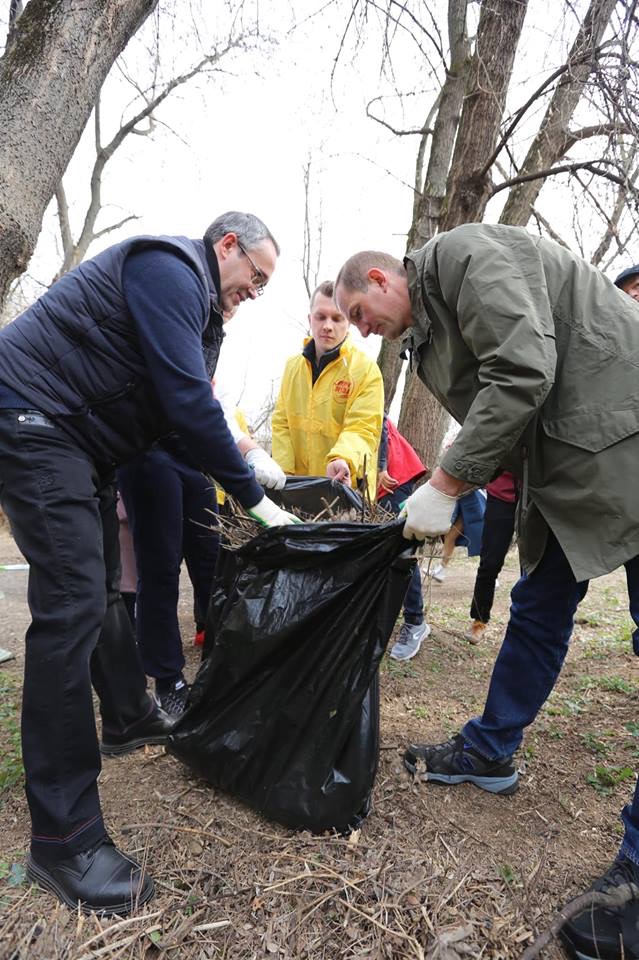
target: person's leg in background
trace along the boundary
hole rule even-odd
[[[458,507],[457,506],[453,516],[451,528],[443,538],[442,545],[442,552],[439,561],[428,575],[438,583],[442,583],[446,576],[446,569],[453,555],[458,538],[462,535],[464,530],[463,519]]]
[[[132,536],[125,508],[121,496],[118,495],[117,512],[119,527],[120,560],[121,570],[120,592],[132,625],[135,631],[135,609],[137,589],[137,570]]]
[[[116,492],[114,478],[107,478],[98,489],[103,536],[106,594],[106,610],[101,632],[91,660],[91,672],[93,685],[99,697],[102,722],[102,739],[100,747],[103,754],[111,756],[121,755],[147,744],[164,744],[171,729],[171,720],[147,691],[145,673],[129,616],[119,590],[120,579],[119,524],[116,511]]]
[[[589,905],[565,923],[560,932],[565,944],[569,947],[573,956],[586,960],[613,957],[637,958],[639,952],[639,782],[635,787],[632,803],[624,808],[621,816],[625,830],[621,847],[615,859],[605,872],[593,882],[590,891],[618,897],[626,890],[626,897],[616,905],[607,906]]]
[[[471,624],[464,636],[472,643],[478,643],[483,636],[489,621],[494,599],[496,582],[513,539],[515,522],[516,502],[505,501],[488,494],[484,519],[479,566],[476,575],[470,612]]]
[[[145,673],[155,679],[156,693],[164,709],[172,706],[172,694],[178,686],[186,685],[183,674],[184,658],[178,618],[179,580],[183,549],[183,496],[181,463],[163,449],[152,449],[118,470],[118,483],[126,508],[133,536],[138,574],[138,589],[136,605],[136,634]]]
[[[193,590],[196,637],[204,631],[219,549],[219,533],[216,527],[216,519],[218,511],[217,492],[211,480],[192,468],[185,465],[183,477],[183,513],[184,519],[183,542],[183,552]]]
[[[392,659],[403,661],[409,660],[416,656],[424,639],[430,634],[431,628],[424,618],[424,604],[421,575],[419,562],[416,562],[404,601],[403,612],[404,622],[400,630],[399,637],[391,649],[389,654]],[[379,499],[380,506],[397,516],[400,512],[403,504],[413,491],[414,487],[414,481],[409,481],[397,487],[394,491]]]

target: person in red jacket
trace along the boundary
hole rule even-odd
[[[484,635],[489,621],[498,577],[513,539],[517,498],[515,479],[510,472],[504,471],[485,487],[487,497],[481,545],[480,561],[476,576],[470,612],[471,624],[464,637],[474,644],[478,643]]]
[[[378,504],[398,516],[404,502],[414,489],[415,482],[427,473],[427,468],[409,443],[399,432],[385,414],[378,458]],[[410,660],[418,653],[424,638],[429,635],[431,629],[424,619],[422,586],[419,565],[416,564],[404,601],[404,621],[397,641],[389,652],[392,659],[403,661]]]

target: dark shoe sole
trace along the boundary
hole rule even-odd
[[[42,868],[37,864],[29,853],[27,860],[26,872],[28,878],[42,888],[52,893],[67,906],[74,910],[80,909],[83,914],[96,913],[103,916],[132,914],[133,910],[147,903],[155,893],[154,881],[147,875],[139,894],[134,900],[106,906],[92,906],[88,903],[81,901],[73,900],[61,886]]]
[[[121,756],[132,752],[146,745],[166,745],[168,742],[168,735],[164,734],[153,737],[142,737],[120,744],[111,744],[100,742],[99,746],[100,752],[103,756]]]
[[[470,775],[466,774],[450,775],[434,773],[429,771],[417,771],[417,766],[404,757],[404,765],[414,775],[425,781],[453,785],[468,782],[488,792],[499,795],[513,795],[518,789],[518,775],[516,771],[511,775],[503,777]]]

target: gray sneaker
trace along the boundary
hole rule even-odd
[[[429,635],[431,631],[431,627],[425,622],[415,625],[404,623],[401,628],[398,640],[396,641],[389,654],[392,659],[400,661],[406,661],[411,659],[416,656],[420,649],[423,639]]]

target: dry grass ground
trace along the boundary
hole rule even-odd
[[[458,556],[444,585],[431,587],[429,618],[434,628],[416,660],[403,666],[386,659],[382,668],[382,749],[372,812],[360,833],[348,839],[295,834],[269,822],[193,777],[174,759],[152,749],[104,763],[100,786],[107,823],[116,842],[145,861],[157,884],[157,896],[133,919],[104,921],[72,914],[24,880],[23,866],[28,840],[28,823],[16,755],[16,721],[23,631],[27,623],[24,573],[0,573],[3,611],[0,645],[16,649],[18,660],[1,667],[0,802],[0,960],[76,960],[130,958],[193,960],[204,958],[337,958],[458,960],[465,958],[517,958],[565,900],[579,891],[612,859],[620,840],[619,810],[633,790],[639,743],[637,688],[622,572],[595,582],[581,608],[573,646],[557,688],[527,738],[519,759],[522,774],[520,791],[510,798],[495,798],[468,785],[452,788],[415,784],[401,766],[402,749],[408,740],[442,739],[480,708],[507,614],[509,590],[518,575],[514,552],[503,575],[490,635],[478,648],[462,640],[476,562]],[[186,587],[180,609],[185,638],[191,639],[190,598]],[[0,535],[0,562],[19,559],[5,532]],[[556,959],[564,955],[555,944],[543,956]],[[189,647],[189,670],[197,669],[197,653]]]

